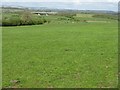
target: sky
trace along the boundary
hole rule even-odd
[[[73,2],[77,3],[84,2],[119,2],[119,0],[2,0],[2,2]]]
[[[54,8],[61,9],[70,9],[85,10],[105,10],[114,11],[118,11],[118,4],[119,0],[2,0],[2,3],[3,5],[16,6],[32,7],[43,7],[52,8],[56,9]]]

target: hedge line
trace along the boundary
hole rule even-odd
[[[43,24],[47,22],[45,19],[34,19],[27,21],[22,20],[20,19],[16,19],[10,18],[5,20],[4,18],[2,21],[2,26],[15,26],[28,25],[34,25]]]
[[[109,15],[105,14],[107,15],[103,15],[97,14],[99,15],[93,15],[93,17],[100,18],[110,19],[114,20],[118,20],[118,19],[117,15]]]
[[[43,24],[47,22],[48,21],[44,19],[44,18],[33,15],[28,12],[28,13],[19,14],[15,15],[10,13],[10,14],[7,15],[5,14],[2,19],[2,26],[15,26],[28,25],[34,25]]]

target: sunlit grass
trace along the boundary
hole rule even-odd
[[[3,87],[46,87],[44,88],[51,87],[72,87],[89,88],[94,87],[92,88],[107,87],[117,87],[117,69],[118,71],[117,48],[118,43],[117,37],[118,39],[117,32],[117,24],[116,22],[112,22],[110,23],[77,23],[71,24],[73,23],[63,24],[49,24],[34,26],[9,27],[3,27],[3,83]],[[15,83],[14,80],[18,80]]]

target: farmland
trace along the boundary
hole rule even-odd
[[[117,21],[113,18],[109,18],[93,17],[92,18],[93,14],[89,15],[84,15],[78,14],[73,18],[64,16],[56,15],[43,16],[45,20],[50,20],[50,23],[46,23],[41,25],[19,26],[15,26],[3,27],[3,40],[3,52],[2,50],[3,58],[2,62],[3,68],[3,82],[2,80],[3,87],[22,88],[20,87],[40,88],[38,87],[45,88],[57,88],[66,87],[77,88],[75,87],[84,88],[104,88],[102,87],[112,88],[117,87],[118,81],[118,59],[118,31]]]

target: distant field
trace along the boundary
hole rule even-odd
[[[118,67],[118,62],[117,58],[118,46],[117,48],[118,42],[118,32],[117,23],[118,22],[109,20],[109,23],[97,22],[91,22],[85,23],[87,22],[73,23],[55,23],[53,20],[53,23],[41,25],[29,26],[6,27],[3,27],[3,62],[2,60],[3,66],[3,87],[28,87],[33,88],[39,87],[50,88],[55,87],[53,88],[60,87],[70,87],[91,88],[108,87],[112,88],[117,87],[118,81],[117,75]]]
[[[76,14],[76,17],[86,17],[93,18],[91,17],[95,14]]]

